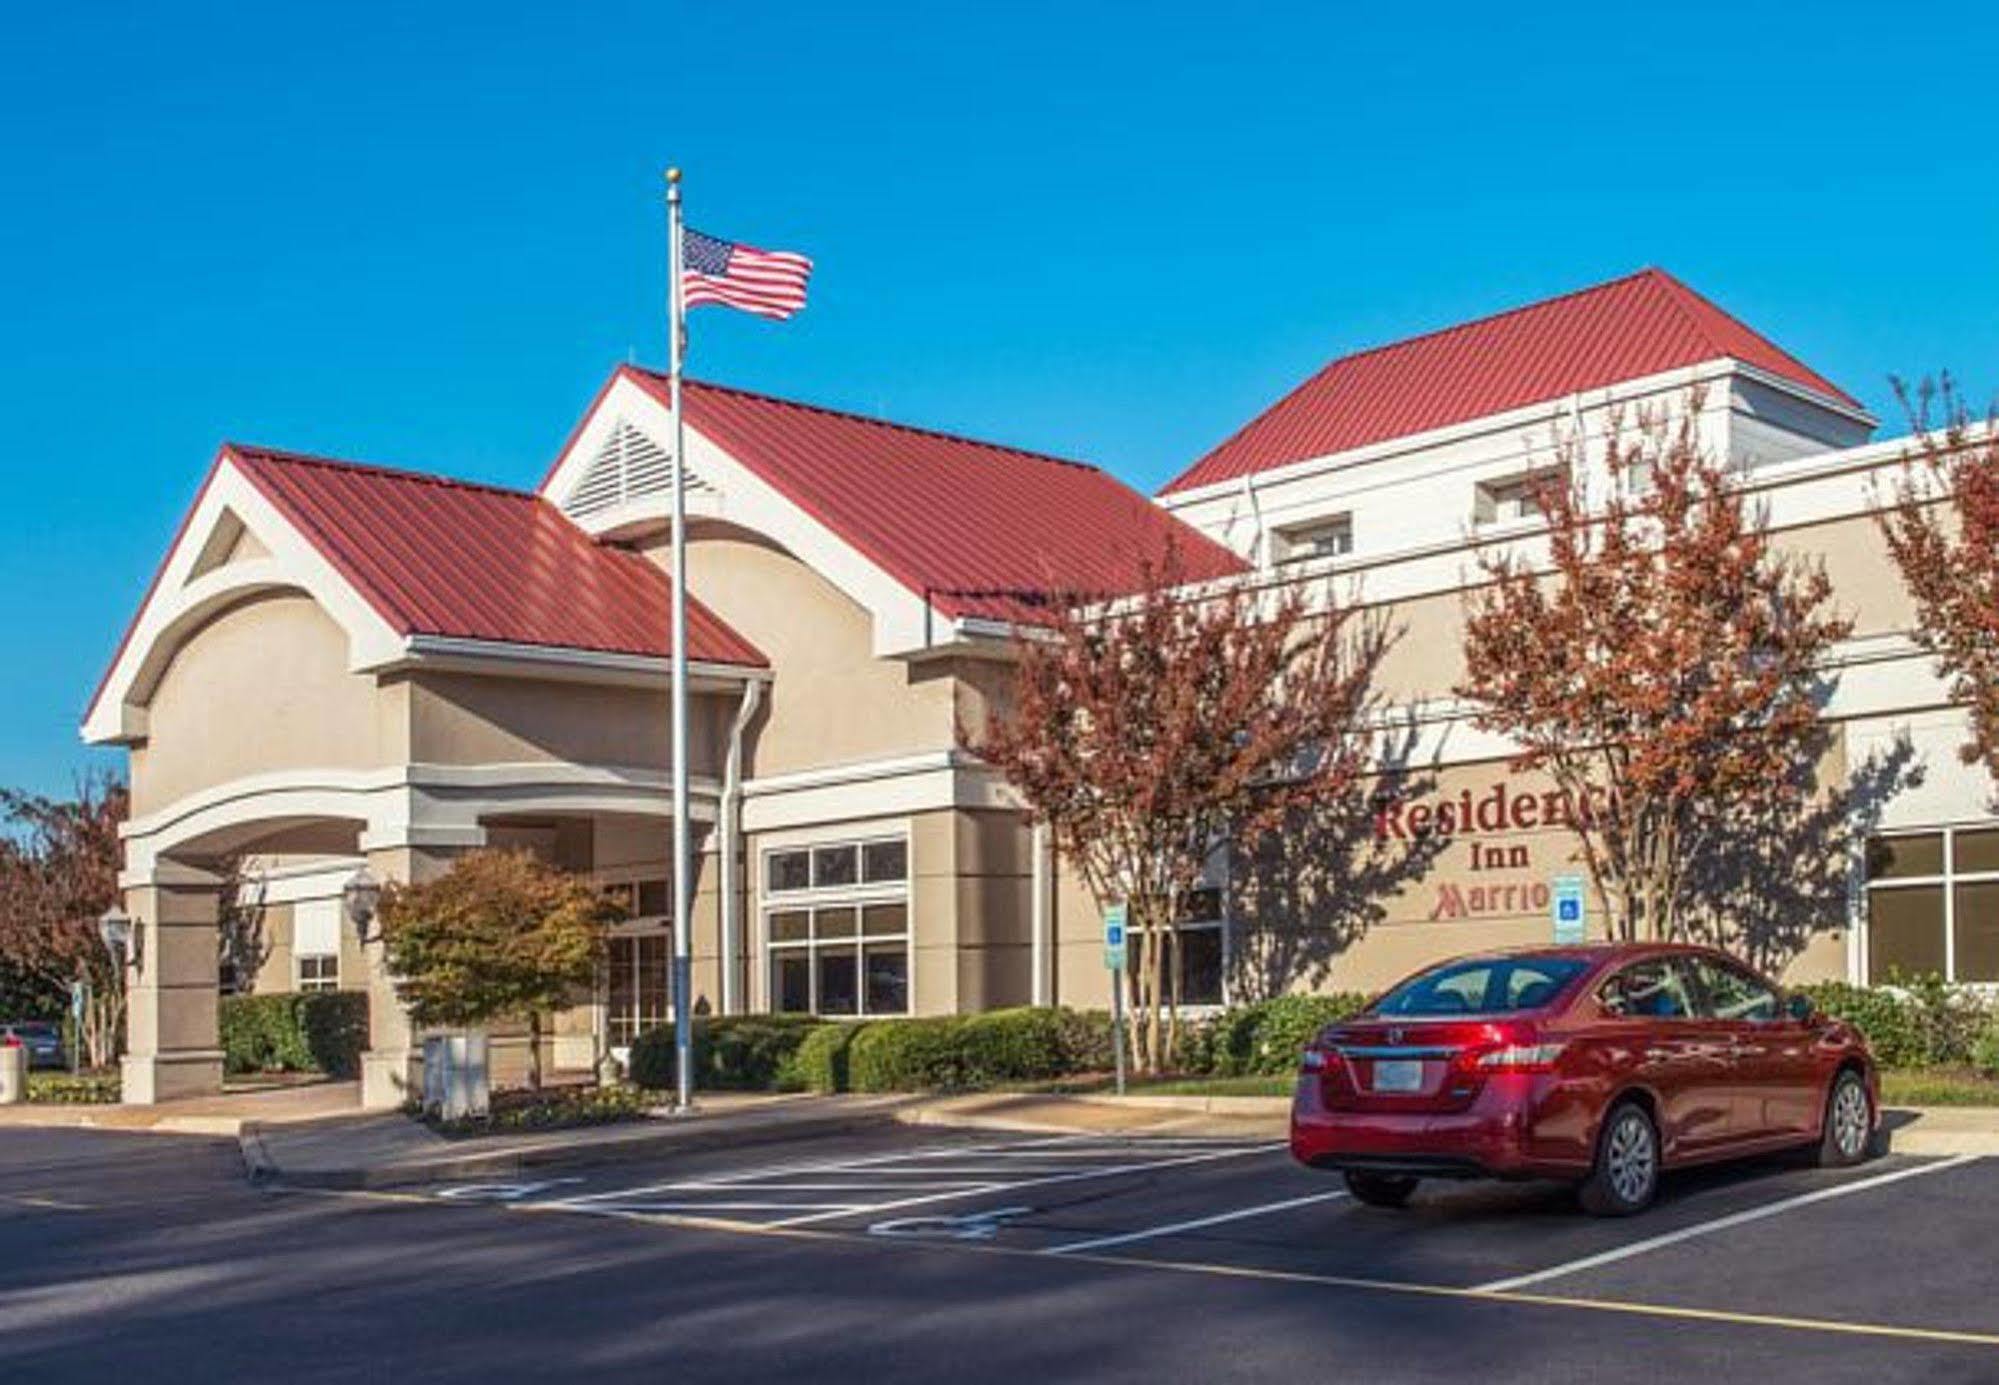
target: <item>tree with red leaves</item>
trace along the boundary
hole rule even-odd
[[[1272,593],[1238,581],[1188,588],[1176,549],[1146,566],[1138,592],[1105,602],[1081,594],[1056,604],[1051,626],[1017,632],[1011,701],[993,708],[977,741],[961,726],[959,740],[1002,773],[1102,905],[1126,903],[1133,961],[1127,973],[1133,1065],[1141,1073],[1170,1069],[1178,1036],[1176,929],[1192,893],[1207,883],[1212,861],[1249,849],[1303,808],[1358,796],[1369,759],[1373,675],[1385,643],[1379,631],[1332,601],[1315,601],[1301,585]]]
[[[1999,431],[1991,417],[1977,430],[1948,376],[1939,386],[1926,382],[1914,393],[1897,386],[1913,425],[1914,445],[1904,454],[1905,470],[1892,504],[1879,514],[1879,524],[1917,610],[1912,636],[1934,658],[1954,700],[1968,707],[1972,735],[1959,749],[1967,764],[1981,764],[1999,782]]]
[[[1615,939],[1670,939],[1686,935],[1689,882],[1734,833],[1766,829],[1806,810],[1823,741],[1817,713],[1825,688],[1822,661],[1851,625],[1830,611],[1831,585],[1821,569],[1779,555],[1734,478],[1700,443],[1698,394],[1673,414],[1644,413],[1632,428],[1612,421],[1593,504],[1587,458],[1578,440],[1568,438],[1538,497],[1548,528],[1543,562],[1511,547],[1480,558],[1489,585],[1467,594],[1466,675],[1456,691],[1476,704],[1475,723],[1517,744],[1514,769],[1547,773],[1560,791]]]
[[[124,785],[107,776],[83,779],[73,800],[57,800],[0,789],[0,811],[12,834],[0,837],[0,952],[14,968],[64,992],[76,981],[90,989],[81,1035],[88,1062],[94,1067],[106,1066],[116,1057],[124,1011],[124,977],[100,938],[98,920],[119,898],[117,877],[122,857],[118,829],[128,813],[128,798]]]

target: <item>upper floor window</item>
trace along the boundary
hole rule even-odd
[[[1352,514],[1344,513],[1327,520],[1276,530],[1275,560],[1281,564],[1319,558],[1334,558],[1348,556],[1353,552],[1354,536]]]
[[[1480,524],[1502,523],[1539,518],[1543,513],[1540,496],[1547,485],[1562,483],[1563,475],[1561,468],[1545,468],[1479,483],[1475,488],[1473,514],[1474,522]]]
[[[773,894],[904,882],[908,870],[906,838],[896,838],[862,842],[852,842],[770,851],[766,858],[766,892]]]

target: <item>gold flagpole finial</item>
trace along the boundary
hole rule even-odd
[[[681,178],[681,170],[677,167],[668,167],[665,172],[665,180],[670,185],[677,184]]]

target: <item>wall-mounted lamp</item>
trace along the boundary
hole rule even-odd
[[[136,921],[126,914],[118,906],[114,905],[102,914],[98,922],[100,936],[115,965],[138,967],[142,964],[143,954],[142,932]]]
[[[380,939],[379,931],[370,928],[377,916],[377,908],[382,891],[380,885],[364,863],[348,880],[342,890],[343,906],[348,917],[355,926],[360,940],[364,946]]]

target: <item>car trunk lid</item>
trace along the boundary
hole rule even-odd
[[[1533,1027],[1524,1023],[1453,1018],[1410,1018],[1380,1019],[1364,1017],[1328,1028],[1316,1042],[1322,1099],[1328,1108],[1370,1112],[1445,1113],[1464,1109],[1474,1101],[1488,1074],[1479,1061],[1486,1056],[1534,1040]]]

